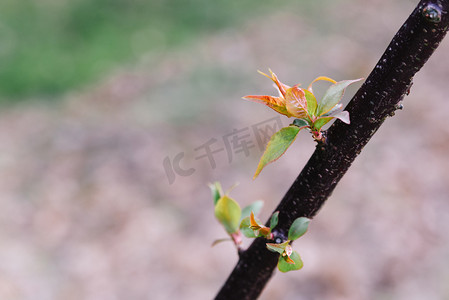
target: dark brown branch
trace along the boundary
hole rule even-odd
[[[434,51],[446,34],[449,24],[449,0],[422,0],[394,37],[372,72],[346,108],[351,117],[351,124],[347,125],[337,120],[333,126],[328,130],[326,142],[318,145],[308,162],[276,209],[280,211],[279,223],[274,232],[276,236],[284,238],[291,224],[296,218],[304,216],[311,218],[317,213],[362,149],[388,116],[392,116],[411,87],[413,76],[418,72]],[[277,263],[278,255],[267,250],[264,239],[259,238],[255,240],[249,248],[240,255],[238,263],[217,295],[215,299],[256,299],[270,278]]]

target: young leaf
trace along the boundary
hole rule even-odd
[[[314,129],[318,131],[321,130],[322,127],[333,119],[333,117],[320,117],[314,122],[313,127]]]
[[[314,116],[316,112],[317,106],[317,102],[316,98],[313,93],[308,90],[304,90],[305,95],[307,102],[307,111],[310,116]]]
[[[345,111],[341,111],[331,114],[325,114],[325,116],[319,117],[316,120],[313,125],[314,129],[319,131],[322,127],[333,119],[339,119],[345,123],[350,125],[350,121],[349,112]]]
[[[296,85],[286,91],[285,98],[285,102],[287,111],[293,116],[297,118],[302,118],[306,117],[308,113],[307,102],[307,101],[304,90],[300,88]]]
[[[291,113],[288,112],[286,108],[285,101],[282,97],[277,97],[265,95],[249,95],[244,97],[243,98],[243,99],[259,103],[261,103],[271,108],[277,112],[284,115],[288,117],[292,117]]]
[[[270,220],[270,230],[272,230],[277,226],[278,222],[279,211],[275,211],[277,212],[274,212]]]
[[[256,171],[253,179],[257,177],[264,167],[268,164],[276,160],[285,153],[285,152],[295,139],[297,135],[301,128],[294,126],[289,126],[283,128],[274,134],[271,138],[260,160]]]
[[[272,243],[266,243],[267,249],[273,252],[276,252],[282,255],[284,252],[287,246],[289,246],[289,241],[287,241],[285,242],[280,244]]]
[[[292,124],[293,125],[294,125],[301,128],[301,127],[305,127],[309,126],[309,123],[304,119],[295,119]]]
[[[290,88],[289,86],[284,84],[280,82],[275,73],[270,69],[269,68],[270,76],[258,70],[258,73],[270,79],[274,82],[278,89],[280,94],[283,96],[285,96],[286,92],[286,90]]]
[[[283,273],[295,270],[300,270],[303,266],[303,262],[298,252],[294,251],[293,251],[291,255],[289,257],[280,255],[278,262],[278,269]],[[293,263],[290,262],[294,261],[293,262]]]
[[[343,105],[344,104],[339,103],[338,104],[334,106],[331,110],[321,116],[321,117],[325,117],[334,115],[342,111]]]
[[[295,220],[292,224],[289,230],[288,235],[288,239],[293,241],[297,239],[306,233],[308,226],[310,222],[310,219],[304,217],[300,217]]]
[[[264,237],[270,239],[271,239],[271,235],[270,237],[271,232],[270,228],[264,226],[262,227],[258,230],[258,237]]]
[[[329,111],[336,105],[340,102],[345,90],[349,85],[358,81],[362,80],[362,78],[354,80],[346,80],[338,82],[330,86],[323,97],[318,106],[317,113],[318,116],[322,116]]]
[[[221,197],[223,195],[223,191],[220,183],[218,182],[214,182],[213,184],[209,184],[209,188],[211,189],[212,195],[214,201],[214,205],[216,205],[218,201]]]
[[[250,214],[249,220],[249,228],[253,230],[256,237],[264,237],[268,238],[270,236],[271,232],[270,228],[269,228],[262,224],[260,220],[255,218],[255,217],[252,211]]]
[[[328,81],[333,83],[334,85],[336,82],[336,81],[328,77],[324,76],[320,76],[316,78],[310,83],[310,84],[307,89],[309,91],[312,93],[313,93],[313,91],[312,87],[313,83],[317,82],[318,81]]]
[[[224,226],[226,231],[230,234],[237,232],[239,227],[241,214],[241,210],[239,205],[236,201],[229,197],[225,195],[218,200],[215,206],[215,215],[219,222]]]
[[[240,226],[240,230],[242,234],[248,238],[256,238],[255,232],[250,227],[250,217],[246,217],[241,221]]]
[[[232,241],[232,239],[230,238],[224,238],[220,239],[214,240],[211,246],[212,247],[213,247],[218,244],[226,241]]]
[[[342,121],[347,124],[350,124],[350,120],[349,113],[348,111],[343,111],[336,113],[332,115],[330,115],[334,118],[340,119]]]
[[[259,213],[263,206],[264,202],[260,200],[259,200],[257,201],[256,201],[243,208],[242,211],[241,217],[242,219],[250,216],[251,212],[251,211],[255,214],[257,215]]]
[[[263,228],[263,223],[261,226],[260,221],[261,220],[256,220],[253,212],[251,212],[250,215],[250,228],[254,230],[257,230],[261,228],[262,226]]]

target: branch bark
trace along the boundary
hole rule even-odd
[[[351,117],[351,124],[347,125],[338,120],[331,126],[326,135],[326,141],[318,145],[304,168],[285,195],[275,211],[279,211],[279,223],[273,233],[285,241],[290,226],[297,217],[305,217],[312,218],[323,205],[354,160],[388,116],[394,115],[404,97],[409,93],[413,77],[422,67],[443,39],[449,27],[449,0],[427,0],[420,2],[395,36],[365,82],[352,99],[346,108]],[[256,299],[260,294],[273,273],[279,256],[265,248],[266,239],[257,238],[248,249],[240,254],[238,263],[217,295],[215,299]]]

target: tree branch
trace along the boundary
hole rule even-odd
[[[449,0],[429,0],[421,1],[397,33],[373,70],[346,108],[351,117],[351,124],[347,125],[338,120],[328,130],[325,142],[318,144],[313,154],[278,206],[275,211],[280,211],[278,224],[273,233],[278,237],[285,238],[292,222],[299,217],[313,217],[323,205],[356,157],[388,116],[394,115],[404,97],[409,93],[413,77],[421,68],[431,55],[444,37],[449,27]],[[241,253],[237,264],[215,299],[257,299],[270,278],[277,263],[278,255],[265,249],[266,240],[258,237],[247,250]]]

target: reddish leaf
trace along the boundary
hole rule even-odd
[[[277,112],[291,118],[291,114],[287,111],[285,104],[285,100],[283,99],[284,98],[265,95],[249,95],[244,97],[243,98],[243,99],[248,100],[259,103],[261,103],[271,108]]]
[[[298,87],[299,86],[294,86],[286,91],[285,100],[287,111],[293,116],[297,118],[303,118],[307,116],[308,115],[307,110],[307,101],[304,90]]]

